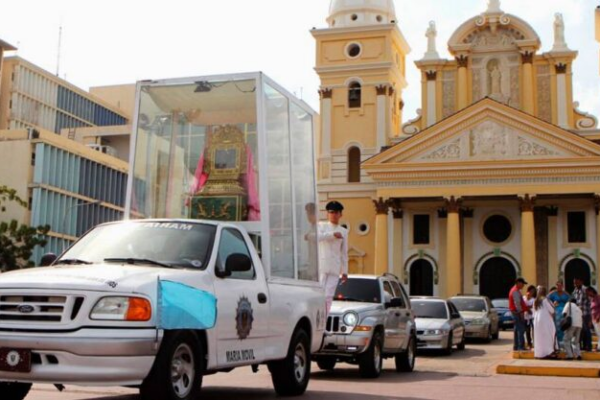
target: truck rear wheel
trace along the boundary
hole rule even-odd
[[[4,382],[0,382],[0,391],[2,400],[22,400],[26,397],[30,390],[33,385],[28,383]]]
[[[412,335],[409,342],[406,352],[396,355],[395,358],[396,372],[411,372],[414,370],[416,355],[417,348],[416,337]]]
[[[201,390],[205,351],[199,338],[194,333],[183,331],[167,332],[151,371],[142,384],[140,393],[143,400],[191,400],[197,398]]]
[[[310,358],[310,340],[308,334],[302,329],[298,329],[293,336],[286,358],[280,361],[269,363],[269,369],[272,376],[272,380],[276,393],[281,396],[299,396],[305,392],[309,382],[311,361]]]
[[[383,339],[381,333],[377,331],[374,334],[369,347],[366,351],[359,356],[359,373],[365,378],[376,378],[380,376],[382,370],[383,356],[382,352],[383,346]]]

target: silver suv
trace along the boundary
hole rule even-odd
[[[327,319],[326,332],[322,349],[313,357],[321,370],[333,370],[337,362],[347,362],[353,364],[358,364],[360,373],[364,378],[376,378],[381,374],[383,358],[395,357],[396,371],[409,372],[414,369],[416,352],[416,327],[414,317],[406,291],[395,276],[387,274],[379,277],[362,275],[350,275],[347,281],[338,285],[330,313]]]

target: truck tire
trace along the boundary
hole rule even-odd
[[[25,399],[31,388],[32,384],[27,383],[5,382],[0,382],[0,391],[2,400],[21,400]]]
[[[369,347],[364,353],[360,354],[358,358],[359,366],[359,371],[362,377],[371,379],[379,377],[382,371],[383,355],[383,339],[382,335],[378,330],[374,334]]]
[[[448,339],[448,343],[446,348],[444,350],[444,354],[447,355],[451,355],[453,351],[453,336],[452,331],[450,331]]]
[[[202,343],[194,333],[186,331],[167,332],[151,371],[142,384],[140,392],[142,400],[191,400],[197,398],[201,390],[205,352]]]
[[[395,355],[395,363],[397,372],[411,372],[414,370],[416,355],[417,348],[416,341],[416,336],[412,335],[407,348],[406,352]]]
[[[269,363],[269,371],[271,372],[272,380],[276,393],[281,396],[297,396],[301,395],[305,392],[309,382],[311,365],[310,352],[310,340],[307,332],[304,329],[300,328],[295,331],[290,344],[286,358],[282,360]]]
[[[318,359],[317,362],[318,367],[322,370],[326,371],[330,371],[334,370],[337,361],[335,357],[324,357]]]

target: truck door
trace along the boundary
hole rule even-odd
[[[399,283],[395,281],[391,281],[392,286],[396,297],[402,299],[403,306],[395,310],[398,316],[399,326],[400,332],[399,345],[402,349],[406,349],[408,345],[408,341],[410,340],[410,331],[412,327],[411,320],[412,320],[412,316],[410,308],[410,302],[409,298],[404,291]]]
[[[245,254],[253,260],[251,271],[235,272],[225,278],[217,277],[214,285],[217,298],[217,358],[219,367],[258,363],[265,358],[266,337],[269,331],[268,323],[269,319],[268,287],[262,269],[257,267],[243,235],[239,230],[232,228],[226,228],[221,231],[215,271],[225,271],[225,264],[228,257],[233,254]]]
[[[402,333],[400,321],[400,310],[394,306],[386,309],[385,339],[384,347],[385,351],[396,352],[400,345],[402,337]],[[392,299],[396,297],[389,281],[386,280],[382,280],[383,288],[389,299]]]

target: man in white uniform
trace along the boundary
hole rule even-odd
[[[326,300],[326,311],[329,313],[335,292],[341,277],[343,283],[347,280],[348,268],[348,233],[346,229],[338,224],[342,216],[343,207],[342,204],[336,201],[331,201],[326,206],[328,222],[319,222],[318,230],[320,265],[320,281],[325,290]]]

